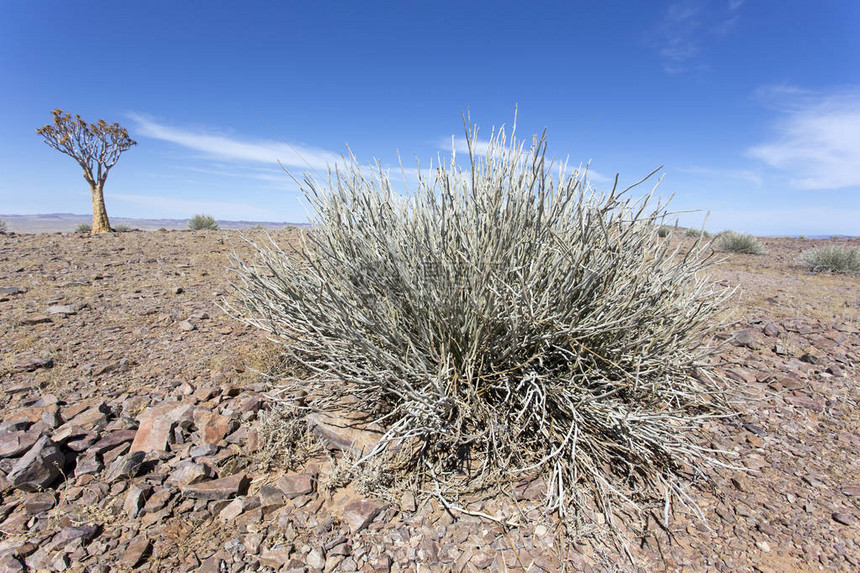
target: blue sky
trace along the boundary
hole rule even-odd
[[[733,229],[762,235],[860,233],[860,1],[719,0],[568,2],[164,2],[0,1],[0,214],[90,212],[89,193],[76,162],[45,145],[34,130],[50,121],[50,111],[58,107],[89,120],[119,121],[140,144],[122,156],[105,183],[108,214],[115,217],[186,218],[203,211],[217,218],[301,222],[307,218],[297,186],[275,163],[279,159],[299,175],[310,166],[321,172],[350,148],[363,163],[376,159],[396,169],[398,152],[407,168],[428,164],[461,143],[466,108],[485,134],[518,116],[517,133],[525,137],[548,128],[549,152],[576,165],[591,161],[592,184],[605,189],[618,172],[622,183],[634,182],[662,164],[661,195],[674,195],[671,209],[703,211],[681,216],[681,224],[699,225],[709,210],[708,230]]]

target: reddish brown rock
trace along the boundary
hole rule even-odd
[[[225,500],[246,493],[249,480],[246,474],[240,473],[228,477],[180,487],[183,496],[196,499],[213,500]]]
[[[314,491],[316,479],[312,474],[305,473],[299,474],[288,474],[281,477],[277,483],[277,487],[281,490],[286,497],[292,499],[299,496],[309,494]]]

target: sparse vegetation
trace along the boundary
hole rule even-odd
[[[653,494],[686,501],[684,471],[702,476],[715,455],[697,440],[697,429],[713,415],[728,412],[724,387],[701,360],[713,350],[705,344],[730,293],[700,276],[709,261],[704,247],[696,246],[679,258],[668,242],[655,239],[666,208],[615,189],[603,194],[588,187],[579,171],[551,175],[545,168],[546,138],[539,136],[528,150],[502,130],[491,137],[485,156],[469,154],[470,167],[462,168],[454,161],[421,178],[410,196],[397,195],[381,168],[372,178],[354,161],[333,173],[328,187],[307,176],[302,187],[314,211],[313,231],[303,236],[304,246],[288,252],[273,244],[256,245],[256,263],[233,256],[236,275],[229,311],[281,341],[286,355],[314,374],[301,382],[310,394],[325,396],[339,409],[351,404],[387,428],[381,444],[359,463],[386,461],[388,475],[455,484],[463,472],[482,486],[540,473],[548,479],[547,507],[572,517],[593,501],[611,524],[617,502],[632,502]],[[472,150],[478,133],[473,127],[467,135]]]
[[[828,245],[805,252],[801,258],[810,272],[826,272],[850,274],[855,274],[860,273],[860,248],[844,245]]]
[[[0,220],[0,233],[5,233],[7,230],[7,224],[5,220]]]
[[[717,250],[734,253],[758,255],[764,254],[766,250],[763,244],[756,238],[749,234],[734,232],[736,231],[725,231],[718,236],[715,246]]]
[[[669,227],[665,226],[660,226],[657,232],[658,237],[662,238],[666,238],[670,236],[672,231],[673,230]]]
[[[699,237],[706,238],[710,237],[712,235],[707,231],[699,229],[689,228],[686,229],[684,234],[688,237],[699,238]]]
[[[83,224],[80,224],[75,228],[75,232],[80,233],[90,233],[92,229],[91,225],[85,223],[81,223]]]
[[[113,226],[113,230],[116,232],[124,233],[125,232],[129,232],[133,229],[127,225],[123,224],[118,224]]]
[[[219,226],[216,220],[211,216],[204,214],[196,214],[188,221],[188,228],[192,230],[218,230]]]

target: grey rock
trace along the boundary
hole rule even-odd
[[[61,471],[65,464],[65,456],[57,445],[46,436],[42,436],[25,455],[17,461],[7,476],[13,486],[23,491],[34,492],[45,488],[49,486],[61,476]]]

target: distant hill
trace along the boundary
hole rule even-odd
[[[80,224],[92,224],[92,216],[67,213],[53,213],[51,214],[19,215],[8,215],[0,214],[0,219],[6,222],[8,230],[20,233],[36,233],[73,232]],[[156,230],[160,229],[175,230],[187,229],[188,219],[146,219],[110,217],[111,225],[126,225],[132,229],[149,230]],[[217,220],[221,229],[243,229],[258,226],[275,229],[289,225],[304,226],[308,224],[302,223],[241,221]]]

